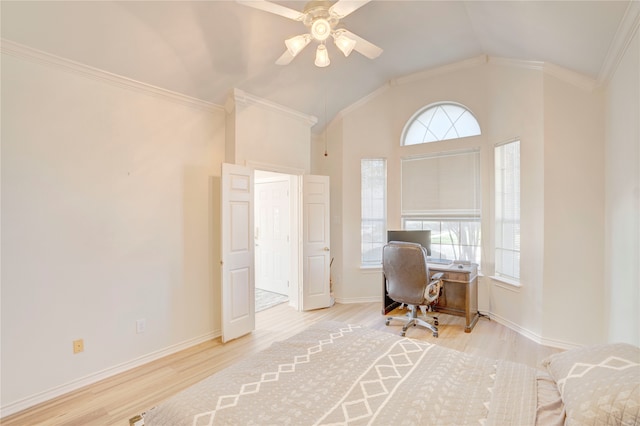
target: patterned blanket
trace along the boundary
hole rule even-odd
[[[523,365],[469,355],[432,344],[358,326],[324,321],[289,339],[273,344],[270,348],[215,374],[169,399],[145,414],[145,426],[172,425],[363,425],[367,424],[452,425],[534,425],[536,412],[536,370]]]

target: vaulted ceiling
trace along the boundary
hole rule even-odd
[[[637,0],[605,1],[371,1],[343,19],[342,25],[385,50],[377,59],[369,60],[355,51],[346,59],[332,43],[327,44],[332,65],[320,69],[314,65],[315,47],[309,46],[288,65],[281,66],[274,63],[285,50],[283,40],[306,31],[302,23],[229,1],[69,1],[3,1],[1,5],[1,32],[2,38],[102,70],[223,106],[230,89],[235,88],[319,118],[316,132],[341,110],[394,79],[417,72],[482,55],[552,63],[597,80],[601,78],[619,27]],[[281,5],[301,11],[306,3],[297,1],[274,1]]]

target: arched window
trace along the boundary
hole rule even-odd
[[[430,105],[418,111],[407,123],[403,131],[401,143],[406,146],[479,135],[481,134],[480,126],[472,112],[462,105],[450,102],[441,103]]]

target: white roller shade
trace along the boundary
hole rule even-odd
[[[402,199],[402,215],[406,217],[413,216],[464,217],[480,217],[480,165],[479,150],[461,152],[441,153],[434,155],[408,158],[402,159],[401,183]]]

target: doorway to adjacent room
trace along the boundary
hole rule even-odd
[[[254,187],[255,213],[255,229],[254,233],[255,245],[255,311],[259,312],[290,300],[291,296],[292,267],[298,261],[293,256],[292,244],[298,241],[297,227],[292,226],[292,219],[296,216],[293,211],[292,196],[293,176],[286,174],[256,170]]]

